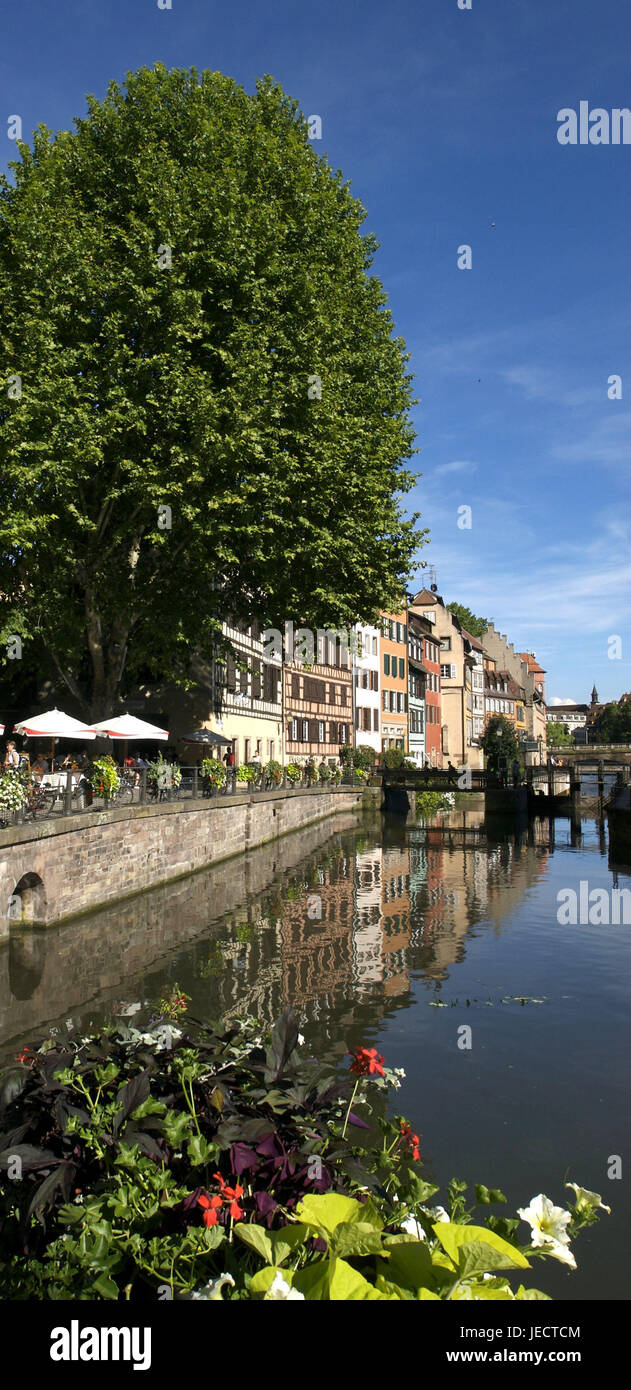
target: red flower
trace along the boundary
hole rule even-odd
[[[353,1057],[350,1068],[351,1073],[359,1076],[384,1075],[385,1058],[375,1048],[369,1049],[362,1047],[358,1047],[348,1053]]]
[[[32,1065],[35,1059],[29,1048],[25,1047],[22,1051],[17,1054],[17,1060],[24,1065]]]
[[[400,1127],[400,1132],[402,1140],[408,1145],[412,1152],[413,1160],[420,1161],[420,1148],[419,1150],[420,1139],[418,1135],[413,1133],[410,1125],[402,1121]]]
[[[210,1198],[204,1194],[197,1199],[199,1204],[203,1209],[203,1221],[205,1226],[210,1227],[217,1224],[218,1216],[218,1211],[221,1207],[223,1203],[222,1197],[218,1195],[214,1195]]]
[[[243,1211],[239,1204],[238,1199],[243,1196],[244,1190],[243,1186],[237,1183],[233,1186],[229,1186],[225,1181],[220,1173],[215,1173],[213,1176],[219,1184],[221,1189],[221,1199],[229,1204],[229,1213],[234,1220],[240,1219],[243,1215]]]

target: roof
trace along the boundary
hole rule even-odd
[[[517,654],[521,660],[527,663],[529,671],[544,674],[546,673],[545,668],[541,667],[532,654],[521,652]]]
[[[472,646],[481,651],[485,651],[482,642],[463,628],[461,628],[462,634],[465,638]]]

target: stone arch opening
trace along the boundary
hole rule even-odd
[[[26,924],[36,926],[45,924],[46,914],[46,896],[43,881],[35,872],[30,872],[23,875],[15,887],[10,899],[8,913],[11,926]]]

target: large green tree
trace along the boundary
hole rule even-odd
[[[415,481],[404,462],[412,455],[411,387],[404,344],[395,335],[383,288],[370,271],[376,242],[361,230],[366,213],[339,174],[317,155],[298,106],[268,77],[250,95],[222,74],[156,68],[130,73],[123,89],[112,83],[103,101],[88,98],[88,116],[55,137],[41,126],[0,188],[0,335],[6,377],[0,397],[0,631],[21,634],[73,693],[78,710],[93,717],[107,713],[137,678],[188,681],[193,650],[209,654],[223,617],[255,618],[273,626],[291,617],[306,626],[347,625],[397,605],[415,549],[425,536],[403,512],[401,497]]]

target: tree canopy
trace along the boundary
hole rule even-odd
[[[626,743],[631,742],[631,697],[623,698],[620,702],[608,704],[599,714],[594,722],[594,732],[589,741],[596,741],[602,743]]]
[[[481,638],[489,625],[489,620],[484,618],[477,617],[469,608],[456,602],[453,602],[447,605],[448,611],[452,612],[459,622],[462,627],[473,636],[477,638]]]
[[[489,718],[481,742],[485,757],[485,768],[493,773],[497,773],[502,759],[506,759],[506,765],[510,765],[513,759],[520,757],[519,748],[513,724],[501,714]]]
[[[552,719],[547,720],[547,739],[548,743],[567,746],[574,745],[574,739],[568,727],[564,722]]]
[[[20,633],[27,648],[73,692],[78,713],[103,716],[140,677],[189,681],[192,650],[209,654],[225,616],[279,626],[287,617],[314,628],[368,621],[397,604],[415,551],[426,536],[403,511],[401,498],[416,480],[404,465],[413,452],[411,383],[404,344],[395,336],[384,290],[370,269],[377,242],[360,231],[366,214],[343,180],[313,148],[304,116],[270,77],[259,82],[252,96],[220,73],[172,70],[160,65],[129,74],[123,89],[112,82],[103,101],[88,97],[88,114],[69,132],[35,131],[32,147],[21,142],[13,181],[0,181],[0,338],[6,375],[0,398],[0,634]]]

